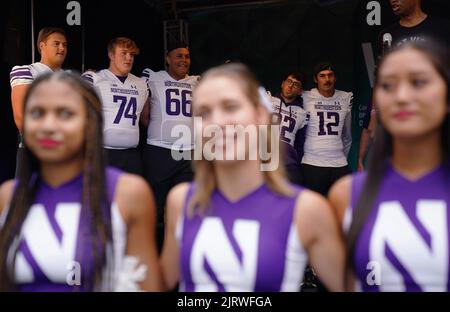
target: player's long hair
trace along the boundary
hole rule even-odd
[[[84,272],[92,266],[81,263],[82,284],[78,287],[74,285],[74,290],[97,290],[103,287],[108,287],[105,281],[107,277],[105,273],[106,261],[111,259],[105,255],[110,249],[112,239],[108,197],[106,196],[105,165],[103,146],[103,121],[101,103],[93,88],[77,75],[64,72],[60,72],[42,75],[32,83],[24,99],[25,111],[29,98],[41,83],[56,80],[67,84],[81,95],[87,112],[83,147],[84,153],[82,192],[82,210],[86,220],[90,220],[91,238],[87,243],[91,245],[93,263],[93,270]],[[24,222],[34,201],[41,179],[39,175],[40,167],[39,160],[25,144],[21,155],[19,175],[5,221],[0,231],[0,291],[14,290],[16,286],[14,282],[14,264],[19,245],[20,233]],[[24,113],[24,125],[28,122]]]
[[[199,85],[203,82],[211,78],[220,77],[226,77],[238,82],[244,93],[256,109],[263,105],[259,90],[260,85],[253,73],[244,65],[240,63],[229,63],[210,69],[203,74]],[[203,214],[208,205],[212,193],[217,186],[217,181],[214,168],[214,162],[203,159],[193,161],[193,165],[195,174],[195,191],[189,204],[188,213],[191,217],[196,211]],[[280,152],[280,150],[270,152],[279,154],[280,162],[276,170],[270,171],[263,171],[264,178],[265,182],[271,190],[279,194],[287,196],[294,196],[294,191],[287,182]],[[267,146],[271,146],[271,135],[267,135]],[[268,133],[271,133],[270,125],[268,125],[269,129]]]
[[[389,161],[393,151],[392,146],[393,138],[384,127],[381,119],[377,126],[372,156],[368,168],[367,177],[365,183],[354,207],[352,221],[347,238],[347,251],[346,272],[349,273],[353,266],[355,247],[361,230],[371,212],[380,188],[381,183],[387,169]],[[377,67],[381,68],[387,58],[394,53],[408,49],[416,50],[424,54],[434,67],[445,82],[446,86],[446,97],[447,105],[450,109],[450,56],[448,50],[434,42],[428,41],[426,43],[422,42],[409,43],[401,46],[386,54]],[[442,148],[444,165],[446,169],[449,167],[450,145],[450,116],[448,112],[446,118],[442,126],[442,133],[441,144]],[[351,289],[350,281],[346,279],[346,283],[347,289]],[[380,88],[378,76],[375,88]],[[347,278],[350,275],[346,274]]]

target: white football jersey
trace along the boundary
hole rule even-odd
[[[37,62],[29,65],[15,66],[13,67],[10,73],[10,83],[12,88],[18,85],[30,84],[40,75],[47,72],[52,72],[52,69],[48,66],[40,62]]]
[[[139,142],[139,125],[140,115],[142,111],[149,94],[146,84],[138,77],[130,73],[122,84],[120,79],[107,68],[98,72],[88,71],[83,74],[83,78],[94,86],[102,102],[104,121],[104,144],[105,148],[120,149],[135,148]]]
[[[150,92],[150,118],[147,135],[147,144],[161,147],[169,149],[184,150],[190,150],[194,148],[193,139],[193,130],[191,96],[193,88],[197,83],[200,76],[187,76],[183,79],[177,81],[170,76],[166,71],[161,71],[155,72],[147,68],[142,72],[142,79],[146,82]],[[190,130],[190,136],[187,136],[185,130]],[[180,130],[184,133],[180,135]]]
[[[303,108],[297,105],[288,105],[281,99],[277,97],[271,96],[271,102],[273,107],[272,120],[275,124],[280,124],[280,140],[294,146],[295,138],[297,131],[305,126],[307,123],[308,118],[307,113]]]
[[[337,90],[332,97],[323,97],[316,88],[303,92],[304,109],[309,113],[309,119],[304,147],[304,155],[301,163],[323,167],[342,167],[347,165],[347,157],[351,144],[351,113],[353,93]]]

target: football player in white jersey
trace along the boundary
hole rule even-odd
[[[199,80],[199,76],[192,76],[188,75],[191,62],[188,46],[182,42],[171,42],[167,50],[166,61],[166,69],[156,72],[148,68],[143,70],[142,77],[146,82],[150,92],[149,104],[144,108],[143,119],[148,119],[147,143],[143,151],[144,175],[154,191],[158,210],[158,244],[161,249],[164,235],[164,208],[167,194],[172,187],[179,183],[193,180],[193,174],[190,160],[186,159],[176,160],[172,157],[172,151],[174,150],[190,156],[193,148],[193,138],[189,137],[184,139],[176,136],[172,133],[175,128],[183,127],[193,133],[192,126],[192,117],[191,96],[193,88]]]
[[[46,27],[39,31],[37,42],[37,49],[41,56],[40,61],[29,65],[22,65],[14,66],[10,72],[11,98],[13,110],[14,120],[19,132],[22,132],[23,108],[23,102],[24,96],[29,86],[38,75],[47,72],[60,70],[67,54],[67,40],[65,31],[63,29],[51,27]]]
[[[303,154],[303,146],[305,135],[305,126],[307,122],[307,114],[303,107],[303,101],[301,96],[304,79],[303,73],[293,72],[288,74],[281,84],[281,92],[271,97],[274,112],[272,114],[272,122],[280,125],[280,139],[285,153],[284,162],[287,174],[291,182],[301,185],[301,174],[300,170],[301,158]]]
[[[304,155],[302,159],[302,169],[304,176],[303,185],[326,196],[330,187],[336,180],[350,172],[348,165],[347,158],[351,145],[351,113],[353,93],[335,89],[336,78],[335,74],[335,70],[332,64],[325,62],[316,65],[314,71],[314,77],[317,87],[303,93],[304,109],[309,112],[309,118],[304,147]]]
[[[31,83],[41,74],[48,72],[61,70],[63,64],[67,53],[67,37],[65,32],[62,28],[48,27],[44,27],[39,32],[37,40],[37,49],[41,57],[40,61],[27,65],[22,65],[14,66],[10,72],[11,100],[14,120],[19,133],[18,140],[18,147],[16,159],[16,177],[18,174],[22,150],[22,131],[23,115],[24,97]]]
[[[131,73],[132,68],[135,56],[139,54],[139,49],[134,41],[125,37],[118,37],[111,40],[107,47],[108,55],[110,62],[109,68],[96,72],[88,71],[83,74],[84,79],[92,84],[101,98],[104,118],[104,146],[107,152],[109,165],[116,167],[128,172],[141,175],[143,174],[141,155],[137,147],[139,142],[139,122],[141,113],[148,96],[148,90],[144,81]]]

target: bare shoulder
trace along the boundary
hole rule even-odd
[[[184,200],[184,198],[187,192],[189,187],[189,183],[188,182],[184,182],[179,184],[178,184],[171,189],[168,195],[168,201],[175,203],[183,202]]]
[[[320,194],[316,192],[309,190],[305,190],[300,193],[297,199],[296,204],[296,212],[297,216],[308,220],[313,222],[321,220],[324,216],[328,216],[330,214],[331,210],[330,206],[326,199]]]
[[[303,190],[298,197],[295,209],[295,221],[300,238],[303,246],[307,248],[313,244],[321,234],[326,231],[331,227],[335,226],[336,219],[330,206],[326,199],[320,194],[310,190]]]
[[[333,184],[328,194],[328,198],[330,203],[334,209],[338,217],[339,221],[343,222],[342,221],[344,217],[346,209],[350,205],[350,201],[352,180],[352,175],[348,175],[341,178]]]
[[[0,214],[6,205],[7,206],[10,202],[12,197],[14,186],[14,180],[9,180],[0,185]]]
[[[154,204],[153,195],[147,182],[140,176],[132,174],[124,173],[119,178],[116,188],[115,197],[115,201],[118,205],[121,212],[125,220],[129,220],[134,217],[147,214],[154,209]]]
[[[170,191],[167,198],[166,213],[170,221],[175,221],[180,214],[183,208],[187,192],[190,184],[186,182],[175,185]]]
[[[137,201],[143,197],[148,196],[151,192],[150,188],[147,182],[141,177],[137,175],[125,173],[120,176],[116,189],[116,196],[125,196],[131,200]]]

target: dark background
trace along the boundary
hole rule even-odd
[[[265,87],[273,93],[278,92],[282,80],[289,71],[302,70],[307,76],[306,89],[313,87],[312,68],[316,62],[327,60],[335,63],[338,78],[337,89],[354,92],[353,137],[354,141],[350,157],[350,163],[354,169],[358,146],[361,120],[366,112],[371,93],[368,75],[361,49],[361,42],[375,42],[379,32],[383,27],[396,21],[387,0],[377,0],[381,5],[381,26],[369,26],[366,22],[368,0],[278,0],[255,1],[145,0],[110,1],[104,0],[80,0],[82,15],[82,26],[68,26],[66,22],[68,0],[34,0],[35,41],[40,29],[45,26],[63,27],[68,33],[68,53],[64,68],[82,71],[82,56],[84,51],[85,69],[103,69],[109,65],[105,46],[112,37],[125,36],[135,39],[142,52],[135,60],[133,73],[139,75],[145,67],[157,70],[164,69],[163,20],[185,19],[189,26],[189,42],[192,60],[191,74],[199,74],[212,66],[220,64],[227,60],[239,60],[250,66]],[[1,120],[0,124],[3,146],[0,150],[0,182],[13,176],[15,167],[16,131],[13,120],[10,99],[9,72],[14,65],[31,64],[31,0],[3,1],[0,13],[0,108]],[[450,19],[450,0],[424,0],[423,7],[427,13]],[[39,60],[37,53],[35,61]]]

